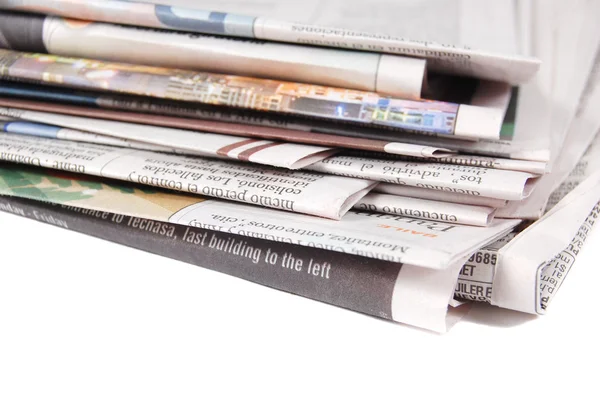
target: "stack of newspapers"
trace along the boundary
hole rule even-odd
[[[163,3],[113,0],[0,0],[0,210],[9,212],[215,270],[261,284],[370,315],[442,332],[474,301],[542,315],[569,272],[600,211],[600,114],[599,2],[443,0],[434,3],[409,1],[360,3],[356,1],[169,1]]]

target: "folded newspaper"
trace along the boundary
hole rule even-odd
[[[567,274],[600,212],[600,171],[580,184],[558,204],[564,212],[550,212],[542,219],[516,235],[512,234],[470,256],[459,258],[443,271],[397,262],[391,257],[363,253],[371,260],[355,262],[357,252],[342,250],[344,242],[364,245],[366,240],[352,240],[349,231],[323,233],[305,220],[248,219],[252,212],[234,210],[237,205],[211,200],[198,203],[198,198],[127,185],[117,185],[104,180],[84,179],[60,172],[47,174],[41,170],[7,165],[0,170],[0,194],[36,200],[0,199],[0,210],[93,235],[221,271],[256,282],[357,311],[437,331],[445,331],[454,314],[447,312],[453,291],[457,298],[483,301],[528,312],[543,313]],[[515,249],[505,243],[539,239],[536,231],[553,231],[552,224],[560,224],[567,232],[553,239],[554,246],[546,245],[540,261],[526,257],[519,259],[518,269],[510,266],[516,255],[528,254],[529,250]],[[414,230],[427,224],[403,217],[404,223]],[[386,218],[383,230],[400,231],[398,224]],[[429,232],[453,231],[437,223],[431,223]],[[383,241],[370,241],[369,245],[391,248]],[[463,236],[456,234],[452,248],[461,243]],[[448,244],[430,241],[430,249]],[[120,210],[117,214],[106,213],[107,208]],[[338,248],[326,243],[332,236]],[[520,278],[528,272],[534,275],[533,279]],[[41,202],[55,203],[61,207],[49,207]],[[157,239],[165,241],[161,246],[156,244]],[[285,233],[296,239],[285,239]],[[112,229],[124,229],[122,234]],[[136,234],[146,234],[144,240]],[[420,253],[421,258],[432,254]],[[100,226],[112,223],[110,228]],[[368,217],[374,213],[361,213]]]
[[[0,164],[0,194],[26,197],[34,199],[66,204],[98,211],[111,211],[116,213],[221,231],[236,235],[247,236],[346,253],[435,269],[444,269],[460,258],[508,233],[518,224],[518,220],[494,220],[486,228],[419,219],[406,216],[350,210],[338,221],[285,212],[227,201],[160,191],[142,186],[113,187],[109,180],[89,180],[85,177],[64,176],[60,170],[25,169],[21,166]],[[132,168],[137,166],[128,162]]]
[[[123,102],[111,102],[110,110],[98,109],[94,107],[108,105],[103,99],[92,93],[78,94],[49,89],[48,87],[33,87],[6,83],[0,86],[0,94],[7,97],[0,97],[0,106],[25,110],[49,112],[63,115],[82,116],[87,118],[111,120],[154,126],[170,127],[187,130],[212,132],[222,134],[307,144],[330,147],[352,149],[429,158],[447,156],[447,149],[404,142],[392,141],[389,136],[378,139],[329,134],[309,129],[304,129],[299,125],[290,126],[278,118],[265,118],[264,115],[232,112],[225,112],[199,107],[183,107],[182,111],[203,115],[207,113],[217,120],[202,120],[127,111],[114,111],[112,107],[120,109],[126,107]],[[151,102],[121,99],[129,104],[135,104],[151,112],[156,102]],[[12,117],[20,117],[24,114],[14,110],[5,110],[2,114]],[[14,96],[25,98],[36,98],[35,101],[10,98]],[[166,109],[173,109],[171,104],[164,104]],[[67,105],[72,101],[77,105]],[[298,129],[292,129],[288,127],[298,127]]]
[[[30,52],[44,52],[60,55],[102,59],[108,61],[139,63],[146,65],[208,71],[212,72],[315,84],[376,92],[387,95],[411,99],[420,99],[426,76],[426,61],[422,59],[385,54],[326,49],[315,47],[260,41],[249,39],[232,39],[228,37],[159,30],[28,14],[9,12],[0,12],[0,29],[6,42],[0,46]],[[135,46],[135,52],[130,51]]]
[[[137,26],[143,26],[168,30],[211,34],[331,47],[413,56],[429,60],[435,70],[455,74],[465,74],[487,79],[504,81],[515,84],[522,83],[533,75],[539,69],[539,60],[521,56],[509,56],[474,50],[466,47],[449,46],[436,43],[414,41],[404,38],[381,34],[353,31],[341,28],[314,26],[306,24],[281,21],[273,19],[230,14],[164,5],[145,4],[140,2],[112,0],[77,2],[66,0],[9,0],[0,3],[0,8],[47,13],[73,18],[79,18]]]
[[[69,87],[98,90],[209,104],[316,117],[326,119],[355,122],[368,125],[386,126],[422,132],[470,139],[483,138],[499,139],[507,102],[503,100],[499,106],[494,100],[490,103],[487,96],[474,95],[470,104],[459,104],[439,101],[409,100],[384,96],[371,92],[239,76],[120,63],[103,62],[98,60],[4,50],[0,50],[0,79],[23,79],[30,82],[65,85]]]
[[[189,151],[205,155],[224,155],[242,160],[295,169],[304,167],[319,160],[323,159],[340,150],[329,147],[312,146],[289,143],[250,139],[245,139],[228,135],[202,134],[202,132],[120,122],[95,118],[93,124],[89,124],[90,118],[55,114],[46,112],[27,111],[16,108],[0,107],[0,115],[73,129],[84,130],[88,132],[130,141],[143,142],[163,147],[169,147],[179,151]],[[437,158],[449,156],[453,151],[441,148],[402,143],[386,144],[386,147],[393,147],[394,154],[414,157]],[[247,151],[253,148],[260,148],[262,156],[245,156]],[[254,150],[249,154],[256,155],[259,150]],[[36,135],[34,130],[30,130],[32,135]],[[263,156],[266,151],[270,156]],[[240,152],[245,154],[240,158]],[[214,149],[206,147],[211,145]]]
[[[600,214],[599,114],[600,98],[600,3],[577,0],[567,5],[557,1],[485,2],[449,0],[433,8],[412,1],[378,2],[353,9],[354,2],[326,2],[295,4],[261,0],[251,3],[205,1],[201,11],[185,0],[170,0],[161,5],[145,1],[8,0],[0,3],[0,210],[188,262],[269,286],[375,316],[442,332],[469,308],[464,303],[477,301],[534,314],[545,314]],[[411,15],[424,15],[417,24]],[[393,13],[396,18],[374,18]]]
[[[323,217],[338,219],[376,184],[371,181],[296,171],[284,170],[204,158],[165,154],[142,150],[134,150],[97,144],[91,144],[9,134],[0,134],[0,160],[8,161],[135,182],[146,185],[199,194],[295,212],[317,215]]]

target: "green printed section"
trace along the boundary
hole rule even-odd
[[[501,128],[500,135],[500,139],[503,140],[510,140],[514,137],[515,126],[514,122],[504,122]]]
[[[70,202],[92,198],[98,191],[107,190],[117,191],[123,194],[135,195],[137,189],[146,194],[152,194],[160,191],[147,187],[135,187],[131,185],[123,184],[117,182],[108,184],[99,181],[92,177],[65,173],[11,164],[0,164],[0,194],[22,197],[37,200],[64,204]]]
[[[512,140],[514,136],[517,106],[519,94],[519,87],[514,87],[512,91],[511,97],[500,132],[500,140]]]

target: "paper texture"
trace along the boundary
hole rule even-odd
[[[483,156],[464,154],[448,153],[444,156],[433,157],[426,161],[446,164],[488,168],[493,169],[519,171],[535,174],[542,175],[548,172],[546,162],[540,162]],[[356,156],[375,157],[385,159],[411,161],[421,161],[414,157],[404,155],[388,154],[377,154],[367,151],[352,150],[346,152],[350,155]],[[0,104],[2,100],[0,97]]]
[[[546,173],[547,169],[547,166],[545,162],[541,162],[501,158],[466,155],[452,155],[442,157],[434,162],[446,164],[451,164],[486,168],[491,169],[518,171],[541,175]]]
[[[153,5],[129,1],[125,2],[113,0],[103,1],[94,0],[83,3],[60,0],[47,1],[42,4],[31,0],[10,0],[0,5],[7,9],[53,13],[68,17],[146,26],[164,29],[188,31],[244,37],[303,44],[406,55],[429,59],[432,69],[453,74],[464,74],[486,79],[504,81],[514,84],[521,83],[529,79],[539,69],[539,61],[526,57],[478,51],[465,47],[418,41],[372,32],[359,32],[342,28],[316,26],[307,24],[281,21],[275,19],[228,14],[159,5]]]
[[[83,115],[123,121],[208,131],[239,135],[250,135],[271,139],[282,139],[288,141],[326,145],[396,154],[395,144],[400,143],[457,150],[462,152],[504,157],[521,156],[514,149],[513,142],[517,137],[508,140],[492,141],[486,140],[468,141],[429,136],[420,133],[408,134],[411,130],[401,131],[391,128],[381,129],[355,123],[343,123],[320,119],[308,119],[295,116],[230,108],[217,107],[201,104],[191,104],[180,101],[168,101],[137,96],[126,96],[109,93],[85,92],[47,86],[41,87],[28,84],[7,82],[0,86],[0,94],[8,97],[0,99],[1,103],[5,106],[78,115]],[[514,129],[514,110],[516,99],[514,105],[509,107],[503,126],[503,131],[507,131],[511,136]],[[523,157],[535,163],[545,163],[549,158],[549,152],[545,150],[540,152],[529,152],[532,156]],[[246,128],[232,127],[232,123],[244,123]],[[11,97],[36,99],[37,101],[15,99]],[[73,104],[79,106],[60,105],[60,103]],[[127,110],[129,112],[118,112],[114,109]],[[220,123],[227,122],[227,128]],[[483,97],[486,90],[482,90],[481,96]],[[538,170],[543,166],[533,166]],[[162,118],[155,115],[167,115]],[[107,109],[93,109],[99,107]],[[271,130],[265,127],[278,129]]]
[[[389,183],[463,194],[509,200],[520,200],[531,194],[538,177],[528,173],[466,166],[419,162],[409,162],[337,155],[326,159],[307,167],[308,170],[331,174],[369,179]]]
[[[181,156],[91,144],[9,134],[3,133],[0,137],[0,160],[26,164],[59,170],[105,177],[168,189],[193,193],[290,211],[338,219],[372,188],[374,183],[363,180],[328,176],[211,159]]]
[[[507,201],[504,200],[451,192],[447,191],[435,190],[404,185],[385,183],[380,183],[375,187],[374,191],[393,195],[431,200],[469,205],[480,206],[495,208],[500,208],[506,205]]]
[[[460,224],[479,226],[488,226],[493,220],[496,209],[488,207],[459,204],[405,197],[378,193],[370,193],[360,199],[354,207],[356,209],[382,213],[399,215],[422,219]]]
[[[295,45],[221,36],[197,34],[91,22],[2,11],[0,15],[0,30],[6,39],[5,48],[36,53],[43,47],[47,53],[75,57],[94,58],[106,61],[125,62],[153,66],[177,68],[272,79],[292,81],[376,92],[400,98],[419,99],[425,80],[426,60],[398,56]]]
[[[530,313],[542,313],[566,276],[595,221],[598,217],[600,208],[597,204],[600,197],[600,173],[595,173],[576,188],[549,212],[499,251],[498,262],[495,273],[492,295],[492,304],[507,308]]]
[[[455,289],[455,297],[466,300],[475,301],[479,301],[491,303],[495,269],[498,262],[498,251],[512,239],[515,237],[516,233],[511,233],[506,236],[479,250],[468,259],[460,271]]]
[[[333,120],[355,122],[367,125],[386,126],[434,134],[471,138],[476,137],[499,138],[505,110],[500,108],[458,104],[438,101],[411,101],[381,96],[376,93],[236,76],[116,63],[106,63],[94,60],[0,50],[0,77],[7,79],[24,79],[31,82],[40,82],[84,89],[90,89],[201,103],[316,117]]]
[[[122,214],[225,232],[231,234],[318,248],[434,269],[449,269],[455,262],[509,232],[519,222],[515,220],[495,220],[486,228],[417,219],[404,216],[350,210],[339,222],[331,220],[238,203],[162,191],[143,186],[120,185],[111,181],[93,179],[89,181],[85,175],[63,175],[54,170],[50,172],[40,168],[29,169],[17,164],[0,167],[0,194],[65,204],[98,211],[111,211]]]

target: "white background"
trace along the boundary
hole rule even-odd
[[[600,354],[598,324],[597,282],[599,278],[600,230],[594,232],[546,316],[538,317],[480,305],[444,336],[374,318],[256,285],[242,280],[0,212],[0,397],[79,397],[318,396],[454,396],[521,396],[525,392],[541,396],[596,396]]]

